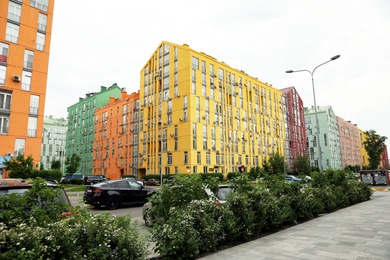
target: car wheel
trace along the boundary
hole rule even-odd
[[[106,204],[106,208],[111,209],[109,210],[113,210],[117,208],[118,208],[119,204],[119,199],[115,197],[111,197],[107,200]]]
[[[147,227],[151,227],[153,223],[153,218],[150,213],[150,210],[146,210],[148,211],[145,211],[144,216],[144,220],[145,224]]]

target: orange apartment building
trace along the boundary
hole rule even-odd
[[[0,0],[0,7],[0,156],[14,157],[21,153],[26,156],[32,156],[34,160],[34,167],[39,167],[42,139],[45,100],[49,58],[50,42],[52,31],[54,0],[38,0],[32,1],[12,0]]]
[[[139,111],[139,92],[130,94],[130,95],[123,91],[120,98],[111,97],[108,105],[95,110],[94,120],[95,128],[93,151],[93,175],[103,175],[108,178],[113,179],[118,179],[125,175],[136,175],[138,166],[138,133]]]
[[[351,123],[351,121],[347,121],[337,116],[338,126],[339,124],[340,142],[341,152],[342,168],[345,168],[347,166],[358,166],[362,167],[362,163],[361,150],[360,145],[359,130],[356,124]]]

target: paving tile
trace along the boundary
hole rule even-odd
[[[390,216],[390,192],[376,191],[371,200],[328,214],[322,216],[312,220],[253,241],[211,254],[199,259],[224,260],[238,260],[251,259],[264,260],[273,259],[326,260],[333,259],[356,260],[367,259],[390,260]],[[380,218],[377,216],[385,216]]]

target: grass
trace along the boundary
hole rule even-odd
[[[86,186],[85,185],[81,185],[67,184],[61,184],[62,187],[68,192],[84,192],[86,188]]]

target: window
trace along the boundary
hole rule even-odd
[[[16,139],[15,142],[14,157],[17,157],[19,154],[24,155],[25,145],[25,139]]]
[[[19,27],[19,26],[8,22],[7,24],[6,33],[6,40],[14,43],[18,43]]]
[[[4,115],[0,114],[0,134],[8,134],[9,122],[9,117],[8,115]]]
[[[39,96],[33,95],[31,95],[30,100],[30,115],[38,115],[39,101]]]
[[[24,59],[24,68],[27,69],[32,70],[33,60],[34,56],[34,52],[29,50],[25,50]]]
[[[22,85],[22,90],[26,91],[30,91],[31,87],[31,77],[32,73],[27,71],[23,71],[22,78],[22,82],[21,87]]]
[[[0,62],[2,62],[6,63],[8,59],[8,52],[9,48],[8,44],[7,44],[0,42]]]
[[[8,110],[9,112],[11,104],[11,99],[12,95],[9,93],[4,92],[0,92],[0,110]]]
[[[48,11],[48,0],[30,0],[30,6],[37,8],[43,11]]]
[[[6,70],[6,66],[4,66],[0,65],[0,86],[4,86],[5,84]]]
[[[39,13],[38,22],[38,30],[43,31],[41,32],[46,32],[47,19],[47,15],[45,14]]]
[[[199,69],[199,59],[195,57],[192,57],[192,65],[193,69]]]
[[[37,32],[36,43],[36,49],[42,51],[44,50],[45,40],[45,35],[39,32]]]
[[[188,153],[186,152],[184,152],[184,164],[188,164]]]
[[[35,117],[29,117],[28,121],[28,125],[27,136],[30,137],[36,137],[37,127],[37,118]]]
[[[8,19],[17,23],[21,22],[20,21],[21,10],[21,6],[20,4],[12,3],[14,2],[9,2],[8,17]]]

